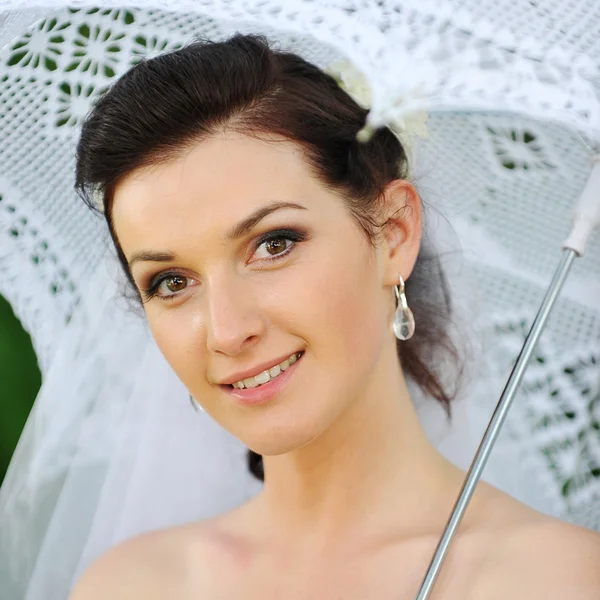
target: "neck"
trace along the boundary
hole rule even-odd
[[[457,494],[463,476],[459,470],[441,456],[428,441],[420,424],[395,354],[394,346],[384,356],[368,388],[324,434],[298,450],[278,456],[264,456],[265,486],[260,498],[268,523],[275,535],[308,540],[326,545],[331,542],[343,543],[350,537],[362,538],[381,535],[408,536],[440,530],[448,516],[453,494]]]

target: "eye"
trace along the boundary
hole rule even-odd
[[[162,296],[167,296],[181,291],[187,287],[187,278],[179,275],[173,275],[165,278],[161,281],[157,289],[157,293]]]
[[[262,243],[257,250],[257,253],[260,248],[264,246],[264,250],[266,251],[267,255],[259,258],[273,256],[284,253],[289,247],[293,242],[287,238],[281,237],[277,237],[279,238],[274,238]]]
[[[159,276],[152,281],[149,289],[142,291],[144,298],[144,303],[155,297],[157,297],[163,300],[168,300],[172,299],[188,287],[195,282],[191,278],[175,273],[167,273]]]
[[[289,254],[296,244],[306,239],[306,234],[292,229],[287,229],[283,230],[278,230],[267,233],[258,240],[255,254],[259,260],[275,260]]]

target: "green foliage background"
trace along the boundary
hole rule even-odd
[[[9,462],[30,410],[41,384],[41,375],[37,365],[37,360],[29,337],[14,314],[8,302],[0,296],[0,483],[3,479]]]

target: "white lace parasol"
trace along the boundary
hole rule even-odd
[[[74,151],[80,125],[95,98],[138,59],[181,46],[196,35],[217,39],[237,31],[264,33],[324,67],[345,57],[364,73],[372,92],[371,126],[396,121],[415,109],[428,109],[430,140],[419,143],[414,178],[429,209],[428,230],[441,252],[463,248],[445,261],[460,314],[476,351],[471,363],[472,382],[457,405],[454,427],[445,430],[438,410],[424,399],[418,400],[424,424],[437,446],[465,467],[486,425],[557,263],[572,222],[572,211],[590,173],[593,152],[600,140],[600,4],[594,0],[379,0],[202,0],[103,2],[101,9],[88,2],[0,1],[0,289],[32,336],[43,373],[43,386],[0,494],[0,584],[10,600],[63,600],[75,577],[102,551],[136,532],[218,513],[248,498],[258,488],[245,470],[242,446],[201,413],[191,419],[187,394],[157,351],[141,317],[131,313],[119,298],[117,269],[110,259],[102,221],[90,213],[73,193]],[[573,269],[483,477],[539,509],[600,531],[600,240],[595,235]],[[449,219],[457,235],[453,239],[437,211]],[[148,489],[160,490],[160,496],[144,497]]]

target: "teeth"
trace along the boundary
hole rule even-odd
[[[253,388],[259,386],[254,377],[250,378],[244,379],[243,382],[245,388]]]
[[[235,389],[253,388],[267,383],[272,379],[276,378],[280,373],[284,371],[297,361],[301,353],[298,353],[291,356],[278,365],[262,372],[258,375],[232,384]]]
[[[268,370],[264,371],[255,377],[254,378],[258,384],[264,384],[268,382],[271,378],[270,374]]]

